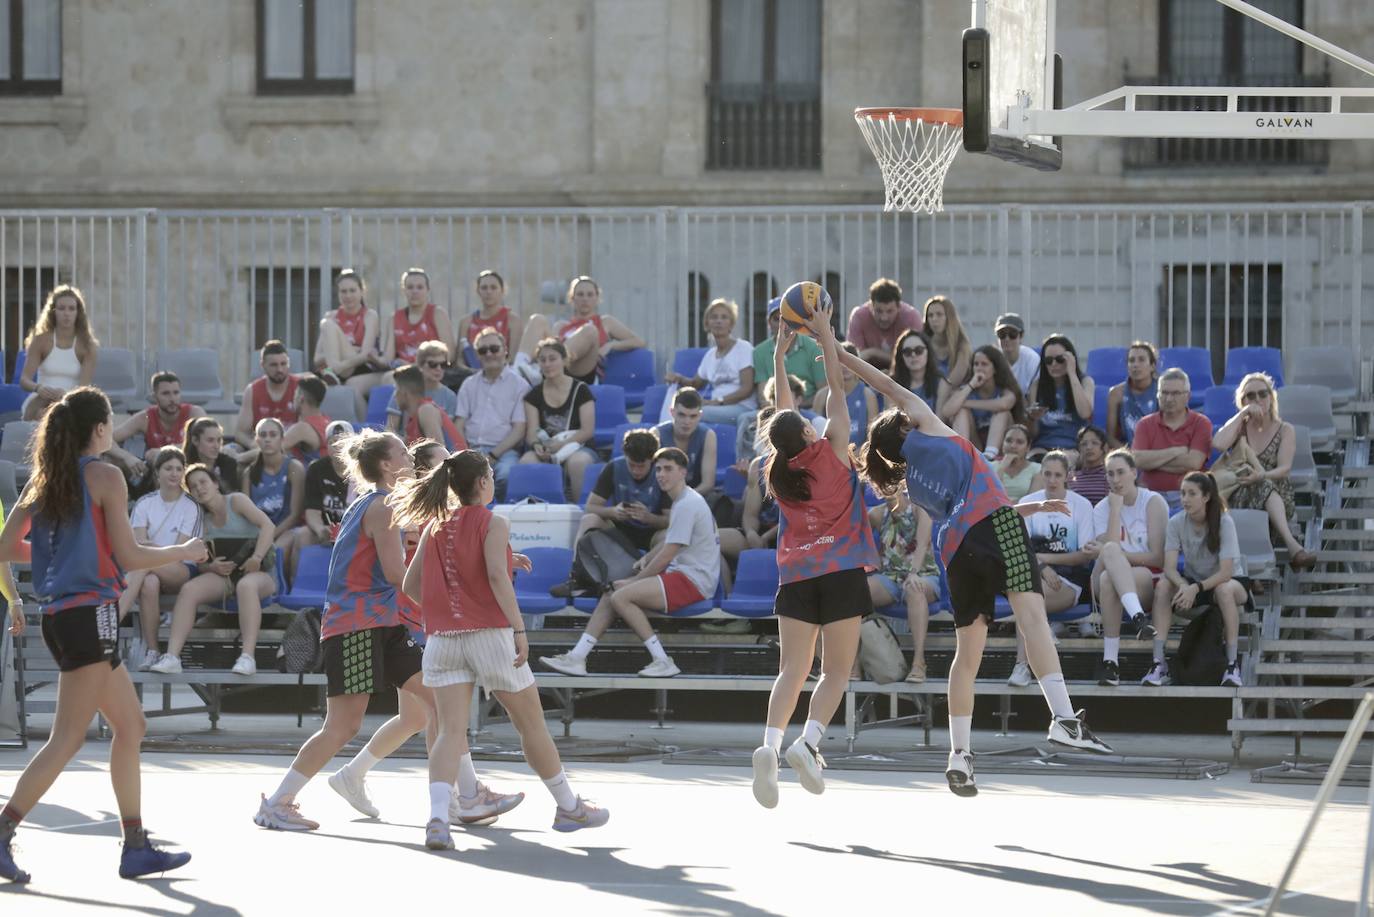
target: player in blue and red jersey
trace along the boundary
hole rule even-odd
[[[825,437],[820,437],[795,407],[789,386],[778,385],[776,412],[769,422],[768,437],[774,451],[767,468],[768,490],[775,496],[780,515],[777,549],[780,584],[775,600],[780,642],[780,671],[770,695],[764,742],[753,754],[754,796],[761,805],[770,808],[778,804],[777,771],[784,730],[792,715],[801,689],[810,672],[817,636],[822,644],[822,675],[813,690],[803,733],[788,749],[785,756],[808,792],[822,793],[824,762],[817,750],[824,730],[845,692],[858,647],[861,617],[873,611],[866,574],[878,566],[878,555],[863,499],[862,484],[852,466],[849,451],[850,420],[829,308],[816,311],[808,322],[821,346],[830,395],[826,406],[829,423]],[[782,324],[775,342],[775,377],[787,379],[783,360],[797,334]]]
[[[1006,595],[1026,644],[1028,659],[1053,714],[1048,741],[1077,749],[1110,754],[1112,749],[1092,735],[1070,701],[1046,616],[1039,571],[1021,516],[1041,512],[1068,512],[1067,503],[1054,500],[1013,506],[996,475],[975,447],[942,422],[923,400],[859,358],[841,352],[840,359],[894,406],[874,420],[856,459],[863,475],[880,493],[891,494],[905,484],[911,502],[929,513],[936,528],[934,544],[947,576],[956,629],[956,655],[950,672],[948,697],[952,748],[946,774],[951,790],[961,796],[975,796],[970,736],[975,682],[997,593]]]
[[[111,725],[110,773],[123,828],[124,843],[119,874],[128,879],[178,868],[190,860],[190,853],[169,853],[152,846],[141,823],[140,745],[146,726],[141,704],[118,654],[118,599],[124,588],[124,569],[149,569],[173,562],[204,562],[207,548],[198,538],[177,546],[157,548],[137,544],[128,520],[126,483],[120,471],[97,458],[113,446],[111,409],[107,397],[97,389],[84,387],[70,391],[44,415],[31,453],[32,477],[0,536],[0,564],[22,559],[24,534],[31,535],[33,587],[43,614],[41,635],[59,667],[57,710],[49,739],[28,764],[0,814],[0,878],[22,883],[30,877],[14,863],[10,847],[16,828],[82,746],[92,717],[98,710]],[[23,617],[12,619],[11,634],[23,630]]]

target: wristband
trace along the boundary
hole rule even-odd
[[[523,635],[527,634],[525,629],[513,630],[513,635]]]

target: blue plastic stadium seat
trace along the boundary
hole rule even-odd
[[[1108,388],[1127,379],[1126,363],[1128,347],[1098,347],[1088,352],[1084,372],[1093,379],[1098,388]]]
[[[365,421],[365,425],[384,427],[387,419],[386,407],[396,388],[392,385],[377,385],[370,390]]]
[[[0,414],[20,412],[28,394],[17,384],[0,384]]]
[[[641,417],[646,425],[656,424],[661,413],[669,386],[665,383],[657,383],[647,387],[645,391],[642,404]]]
[[[1109,386],[1099,382],[1094,376],[1094,399],[1093,424],[1104,430],[1107,429],[1108,402],[1110,393]]]
[[[716,434],[717,441],[716,484],[720,487],[724,482],[726,470],[732,466],[737,460],[737,427],[732,424],[711,424]]]
[[[532,572],[517,572],[514,581],[517,603],[522,614],[537,615],[561,611],[567,607],[567,599],[552,597],[548,591],[552,586],[565,582],[569,577],[572,561],[572,553],[570,549],[555,547],[530,547],[521,552],[531,559]]]
[[[594,445],[599,448],[611,446],[614,436],[615,427],[628,422],[626,410],[625,390],[619,385],[599,384],[590,386],[595,399],[595,430]]]
[[[1234,389],[1245,375],[1254,372],[1265,372],[1273,378],[1276,388],[1284,385],[1281,351],[1276,348],[1266,347],[1236,347],[1227,352],[1223,384]]]
[[[1200,347],[1166,347],[1159,350],[1159,359],[1158,370],[1161,374],[1169,368],[1178,368],[1184,371],[1189,377],[1191,388],[1190,408],[1196,409],[1202,406],[1203,392],[1214,386],[1215,382],[1212,374],[1210,350]]]
[[[563,471],[560,465],[549,463],[537,463],[525,464],[521,463],[512,466],[507,483],[506,502],[514,503],[531,496],[549,503],[566,503],[563,480]]]
[[[463,350],[464,361],[467,366],[475,370],[481,370],[481,365],[480,358],[471,344],[465,344]]]
[[[322,608],[325,603],[329,563],[332,551],[331,547],[319,545],[312,545],[303,548],[300,554],[294,581],[290,590],[278,597],[277,604],[289,609]]]
[[[720,608],[734,616],[751,618],[772,616],[774,608],[774,602],[779,583],[779,575],[775,549],[764,548],[760,549],[745,549],[739,556],[738,568],[732,592],[720,602]]]
[[[597,462],[589,465],[586,470],[581,494],[579,496],[579,504],[585,508],[586,504],[598,477],[607,463]]]
[[[630,430],[653,425],[630,422],[619,424],[613,431],[610,445],[611,451],[611,459],[613,460],[623,455],[623,440],[624,434]]]
[[[26,362],[27,354],[27,350],[21,347],[16,354],[14,369],[11,377],[9,381],[14,384],[18,384],[20,379]]]
[[[655,356],[652,350],[644,348],[638,348],[630,350],[611,352],[606,358],[606,371],[604,383],[618,385],[625,389],[625,399],[627,407],[637,408],[643,404],[647,388],[655,383]]]
[[[1209,387],[1203,394],[1202,412],[1212,423],[1214,431],[1218,429],[1228,421],[1237,413],[1234,405],[1235,389],[1234,384]]]
[[[681,348],[675,351],[672,366],[672,371],[681,375],[690,377],[694,376],[706,352],[710,348],[704,347],[696,347],[694,348]]]

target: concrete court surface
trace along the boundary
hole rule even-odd
[[[976,800],[957,799],[935,774],[830,771],[825,795],[810,796],[784,770],[781,804],[769,812],[752,801],[747,768],[668,765],[653,761],[569,765],[576,791],[613,809],[609,826],[568,835],[551,832],[553,802],[533,774],[519,765],[478,761],[479,770],[493,787],[527,792],[526,802],[491,828],[455,830],[456,851],[435,854],[421,847],[428,800],[422,760],[385,760],[369,777],[370,791],[384,816],[375,822],[359,816],[318,777],[300,796],[303,812],[323,824],[316,834],[269,832],[252,825],[259,793],[272,791],[290,759],[280,755],[146,754],[144,819],[156,836],[194,852],[192,863],[167,877],[130,883],[117,878],[118,826],[105,768],[106,744],[92,740],[20,830],[16,858],[36,877],[28,887],[0,883],[0,914],[27,917],[75,914],[175,915],[396,914],[436,905],[451,913],[475,906],[483,913],[731,915],[896,914],[946,909],[959,914],[1079,915],[1102,914],[1257,915],[1304,822],[1317,787],[1250,783],[1247,767],[1210,781],[986,775]],[[1324,816],[1283,913],[1353,914],[1366,827],[1366,790],[1345,787]],[[0,752],[0,791],[8,791],[29,752]]]

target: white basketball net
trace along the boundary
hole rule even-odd
[[[943,210],[943,187],[947,173],[961,145],[963,126],[912,118],[901,118],[889,112],[881,116],[856,111],[855,119],[878,162],[886,189],[885,211],[897,211],[935,213]]]

